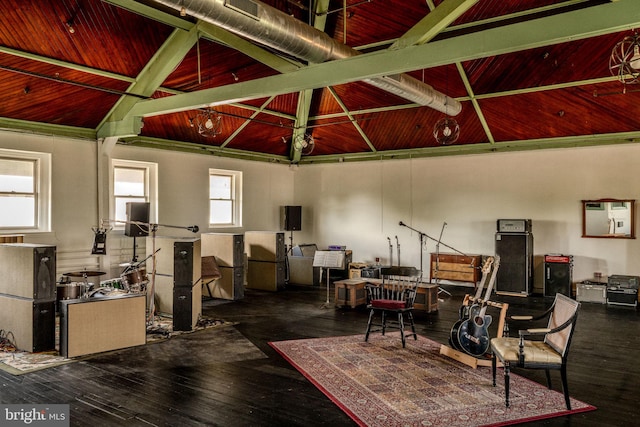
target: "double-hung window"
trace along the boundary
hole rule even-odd
[[[50,173],[51,158],[50,154],[0,149],[0,231],[25,232],[31,231],[38,232],[50,231]]]
[[[150,216],[150,221],[155,217],[154,213],[156,208],[157,178],[157,165],[152,163],[113,159],[112,161],[113,167],[112,192],[112,217],[116,222],[115,228],[124,228],[124,223],[127,219],[126,205],[130,202],[149,202],[151,205]]]
[[[216,169],[210,169],[209,174],[209,223],[210,227],[238,227],[242,225],[241,207],[242,193],[242,173],[237,171],[232,171]]]

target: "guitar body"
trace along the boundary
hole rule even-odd
[[[451,347],[459,351],[463,351],[459,338],[459,331],[463,323],[468,322],[469,320],[469,316],[474,306],[464,305],[460,307],[459,316],[459,320],[455,322],[450,331],[449,343]]]
[[[475,357],[481,357],[488,351],[490,343],[488,328],[492,321],[492,317],[489,315],[483,315],[477,314],[472,318],[462,323],[459,328],[458,333],[458,341],[462,350],[466,353]]]

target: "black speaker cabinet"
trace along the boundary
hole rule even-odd
[[[55,349],[55,330],[56,326],[55,309],[56,301],[40,301],[4,295],[0,295],[0,323],[5,334],[12,333],[13,341],[18,349],[30,352],[41,352]]]
[[[283,206],[281,211],[281,215],[282,229],[288,231],[297,231],[301,230],[301,206]]]
[[[196,281],[200,279],[201,275],[201,244],[200,240],[195,239],[190,241],[174,241],[174,286],[179,287],[192,287]]]
[[[559,293],[571,297],[572,271],[572,262],[570,256],[561,256],[547,255],[545,257],[544,270],[544,297],[555,297],[556,293]]]
[[[37,300],[50,300],[55,299],[57,290],[55,281],[56,267],[56,246],[21,243],[10,243],[0,245],[0,282],[0,294],[5,294]]]
[[[128,202],[126,205],[126,209],[127,221],[138,222],[148,224],[149,222],[150,203],[146,202]],[[125,235],[131,237],[148,236],[148,228],[146,225],[142,227],[136,224],[131,224],[127,222],[125,225]]]
[[[200,312],[198,307],[202,307],[193,300],[195,299],[201,300],[201,292],[197,292],[194,296],[193,287],[174,287],[173,292],[173,331],[190,331],[196,326]]]
[[[500,256],[500,263],[496,278],[495,289],[496,293],[510,294],[520,296],[525,296],[529,295],[533,282],[533,235],[530,233],[496,233],[495,248],[496,255]]]

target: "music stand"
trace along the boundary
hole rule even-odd
[[[330,301],[330,269],[335,268],[344,269],[345,255],[344,251],[316,251],[314,256],[313,267],[327,268],[327,298],[325,303],[320,308],[328,308]]]

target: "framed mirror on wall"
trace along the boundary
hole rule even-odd
[[[582,237],[604,238],[635,239],[635,200],[631,199],[599,199],[597,200],[582,200]]]

